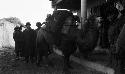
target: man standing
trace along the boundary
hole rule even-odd
[[[41,28],[42,24],[39,22],[36,23],[37,29],[35,30],[36,32],[37,34],[38,32]]]
[[[117,43],[116,50],[120,52],[117,53],[119,54],[120,66],[120,72],[123,74],[125,74],[125,24],[123,28],[121,31],[117,40]]]
[[[101,28],[101,32],[100,41],[100,46],[103,48],[109,49],[110,45],[109,39],[108,36],[109,38],[108,32],[110,28],[111,24],[112,26],[113,24],[116,20],[119,13],[117,9],[114,5],[116,2],[115,0],[109,0],[104,4],[102,5],[100,10],[101,12],[102,21],[101,24],[102,24],[100,28]]]
[[[36,35],[36,34],[34,30],[29,26],[31,26],[30,22],[27,22],[26,24],[26,28],[23,32],[24,38],[24,50],[25,62],[26,60],[27,64],[30,59],[32,63],[33,60],[35,47]]]
[[[125,23],[124,25],[125,21],[124,23],[125,14],[125,10],[124,8],[121,12],[122,14],[121,18],[120,23],[123,23],[121,24],[119,24],[121,28],[121,30],[116,43],[117,44],[116,49],[118,51],[120,63],[120,70],[121,74],[125,74]],[[123,28],[122,26],[123,25]]]
[[[20,53],[21,55],[22,48],[22,44],[23,40],[22,31],[21,32],[22,28],[23,27],[15,27],[14,30],[15,30],[13,34],[13,38],[15,42],[15,47],[16,59],[19,59]]]

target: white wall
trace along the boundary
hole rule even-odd
[[[0,27],[0,47],[14,47],[15,45],[15,43],[13,39],[13,35],[15,24],[5,21],[0,21],[0,24],[2,24]]]

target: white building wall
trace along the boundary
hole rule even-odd
[[[14,28],[16,25],[12,23],[8,22],[4,20],[1,20],[0,23],[1,24],[0,27],[0,47],[14,47],[15,45],[15,41],[14,43],[13,36]]]

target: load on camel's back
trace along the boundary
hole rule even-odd
[[[57,54],[59,54],[63,55],[65,64],[65,67],[69,67],[71,68],[70,64],[69,63],[69,59],[70,55],[71,55],[76,51],[77,47],[78,47],[80,51],[84,54],[85,53],[84,50],[88,52],[90,50],[94,50],[94,48],[96,45],[98,38],[98,34],[97,25],[95,23],[95,17],[92,21],[94,22],[89,22],[89,23],[84,25],[86,25],[85,33],[82,32],[82,30],[80,30],[77,28],[76,21],[77,21],[74,16],[73,13],[72,13],[68,11],[64,11],[58,10],[60,11],[56,11],[48,18],[47,19],[46,26],[45,28],[41,28],[38,33],[37,36],[37,49],[39,54],[38,55],[38,65],[42,59],[42,56],[46,56],[47,58],[49,50],[49,49],[53,49],[53,45],[55,49],[55,50],[58,49],[58,51],[56,51],[54,52],[57,52]],[[62,53],[58,53],[58,52],[59,51]],[[90,26],[87,26],[88,25]]]

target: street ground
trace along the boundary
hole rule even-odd
[[[51,54],[49,57],[49,58],[53,64],[53,66],[48,66],[46,65],[46,61],[40,62],[42,63],[42,67],[37,67],[35,64],[31,63],[25,63],[24,61],[20,60],[15,60],[14,51],[13,53],[14,49],[2,48],[4,50],[0,50],[0,74],[114,74],[114,70],[108,66],[109,64],[108,56],[101,55],[101,57],[99,54],[97,58],[97,55],[90,56],[92,57],[89,57],[94,59],[90,59],[93,61],[88,61],[82,58],[78,58],[73,56],[71,56],[71,61],[72,59],[71,65],[72,65],[74,69],[67,71],[63,71],[63,60],[61,56],[55,54]]]

